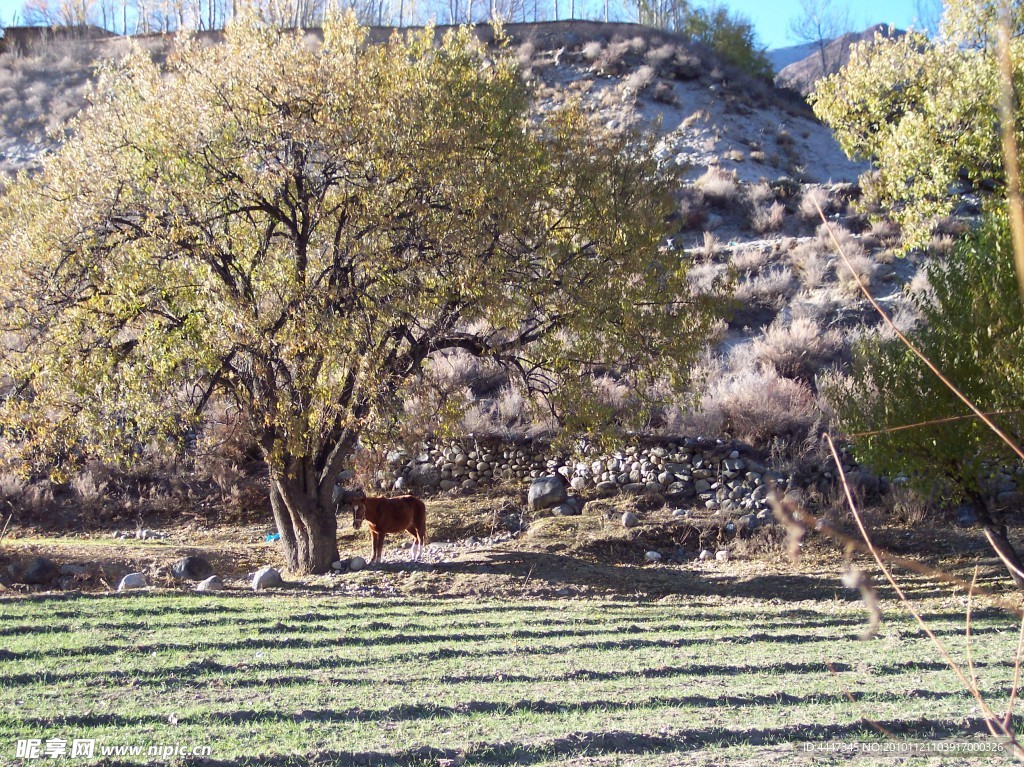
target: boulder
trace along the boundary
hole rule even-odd
[[[658,562],[662,560],[662,556],[659,552],[651,550],[646,552],[645,559],[650,562]]]
[[[723,549],[716,552],[715,557],[716,561],[723,562],[729,561],[729,552]]]
[[[45,557],[39,556],[30,561],[20,579],[25,583],[39,585],[47,584],[58,575],[58,570],[52,561]]]
[[[531,511],[535,511],[553,507],[564,503],[568,497],[565,485],[561,479],[553,476],[544,476],[533,480],[529,489],[528,502]]]
[[[202,581],[215,574],[212,566],[205,558],[198,556],[189,556],[181,559],[174,563],[171,568],[171,576],[178,580]]]
[[[356,556],[351,558],[348,566],[350,571],[355,572],[364,569],[366,565],[366,561],[362,557]]]
[[[640,524],[639,518],[631,512],[625,512],[622,516],[621,521],[623,526],[627,528],[635,527]]]
[[[253,591],[270,588],[283,586],[283,581],[279,572],[274,568],[269,566],[260,569],[253,575],[252,586]]]
[[[88,565],[76,564],[67,563],[60,566],[59,569],[60,574],[64,576],[73,577],[84,575],[89,572],[90,568]]]
[[[576,504],[572,504],[567,502],[558,505],[551,508],[551,510],[555,515],[562,516],[576,516],[581,514],[581,511]]]
[[[216,575],[213,575],[201,581],[196,587],[195,591],[218,591],[224,589],[224,584],[220,577]]]
[[[122,578],[117,588],[118,592],[130,590],[147,588],[148,584],[143,574],[139,573],[130,573]]]

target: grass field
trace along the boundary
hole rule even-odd
[[[868,720],[906,739],[930,741],[947,738],[988,741],[974,704],[914,626],[891,610],[874,640],[858,641],[866,617],[858,603],[706,598],[653,602],[570,600],[559,601],[359,600],[303,594],[207,596],[155,592],[150,594],[51,596],[0,600],[0,764],[54,763],[16,757],[18,739],[61,740],[95,739],[94,758],[58,758],[55,763],[86,764],[101,761],[101,747],[142,746],[142,755],[108,756],[104,764],[306,765],[311,764],[572,764],[631,765],[812,763],[803,747],[829,741],[883,741]],[[982,611],[973,618],[971,647],[982,688],[998,706],[1008,698],[1017,628],[997,612]],[[963,611],[948,601],[929,607],[929,621],[960,658],[964,658]],[[1005,756],[919,757],[899,764],[1004,763]],[[177,756],[146,756],[149,746],[211,747],[207,760]],[[814,763],[850,761],[817,754]]]

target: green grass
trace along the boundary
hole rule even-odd
[[[169,744],[212,747],[211,765],[278,764],[438,764],[439,758],[466,757],[466,764],[699,764],[792,761],[804,744],[879,739],[868,719],[906,739],[974,738],[982,728],[972,701],[912,624],[892,614],[874,640],[857,641],[865,619],[858,604],[713,599],[649,603],[578,601],[365,600],[285,595],[206,596],[154,593],[134,595],[44,597],[0,600],[0,764],[14,764],[18,738],[95,738],[97,746]],[[971,645],[982,687],[997,707],[1008,698],[1017,628],[999,612],[976,614]],[[961,659],[965,653],[962,612],[936,603],[928,620]],[[152,759],[144,756],[109,760],[109,764],[145,763]],[[1004,757],[984,756],[974,761],[994,765]],[[945,759],[902,762],[956,764]],[[57,763],[86,764],[86,759],[65,759]]]

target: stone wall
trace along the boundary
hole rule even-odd
[[[422,443],[415,454],[399,449],[386,456],[386,467],[377,473],[376,480],[382,489],[422,493],[470,491],[500,483],[525,485],[532,478],[560,473],[577,493],[613,494],[619,492],[637,494],[648,492],[669,494],[713,510],[752,511],[766,509],[769,482],[785,489],[793,478],[771,469],[753,448],[742,443],[713,440],[686,439],[630,446],[606,455],[587,450],[577,455],[559,454],[544,442],[506,442],[471,438]]]

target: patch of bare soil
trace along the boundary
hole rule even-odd
[[[839,576],[845,564],[842,552],[822,542],[807,541],[797,562],[788,559],[782,527],[768,524],[746,534],[727,527],[726,520],[691,508],[687,517],[674,517],[673,509],[628,497],[592,500],[578,517],[556,517],[529,513],[520,493],[506,490],[466,497],[438,497],[428,500],[428,545],[420,562],[410,562],[409,542],[393,536],[386,542],[384,563],[360,571],[313,576],[286,576],[290,588],[300,592],[327,592],[363,596],[480,596],[505,598],[574,597],[684,598],[690,596],[793,600],[856,600],[858,593],[842,588]],[[186,555],[206,557],[230,589],[247,589],[253,572],[266,564],[282,568],[280,544],[266,541],[271,525],[235,522],[211,526],[189,518],[150,529],[161,538],[116,538],[110,529],[59,537],[36,535],[22,528],[0,542],[0,593],[8,595],[55,590],[109,591],[129,572],[142,572],[153,587],[191,590],[194,584],[175,582],[169,566]],[[876,542],[897,552],[909,552],[969,580],[975,564],[981,566],[980,582],[994,590],[1008,590],[1007,579],[977,531],[947,528],[901,529],[881,528]],[[342,557],[370,556],[368,532],[353,530],[348,519],[339,518],[339,549]],[[40,585],[20,583],[20,576],[35,557],[48,557],[61,572]],[[918,576],[907,575],[903,584],[914,597],[940,597],[949,590]],[[698,559],[701,550],[730,552],[728,561]],[[620,518],[629,510],[641,520],[636,527],[625,527]],[[660,561],[648,561],[651,550],[661,554]]]

